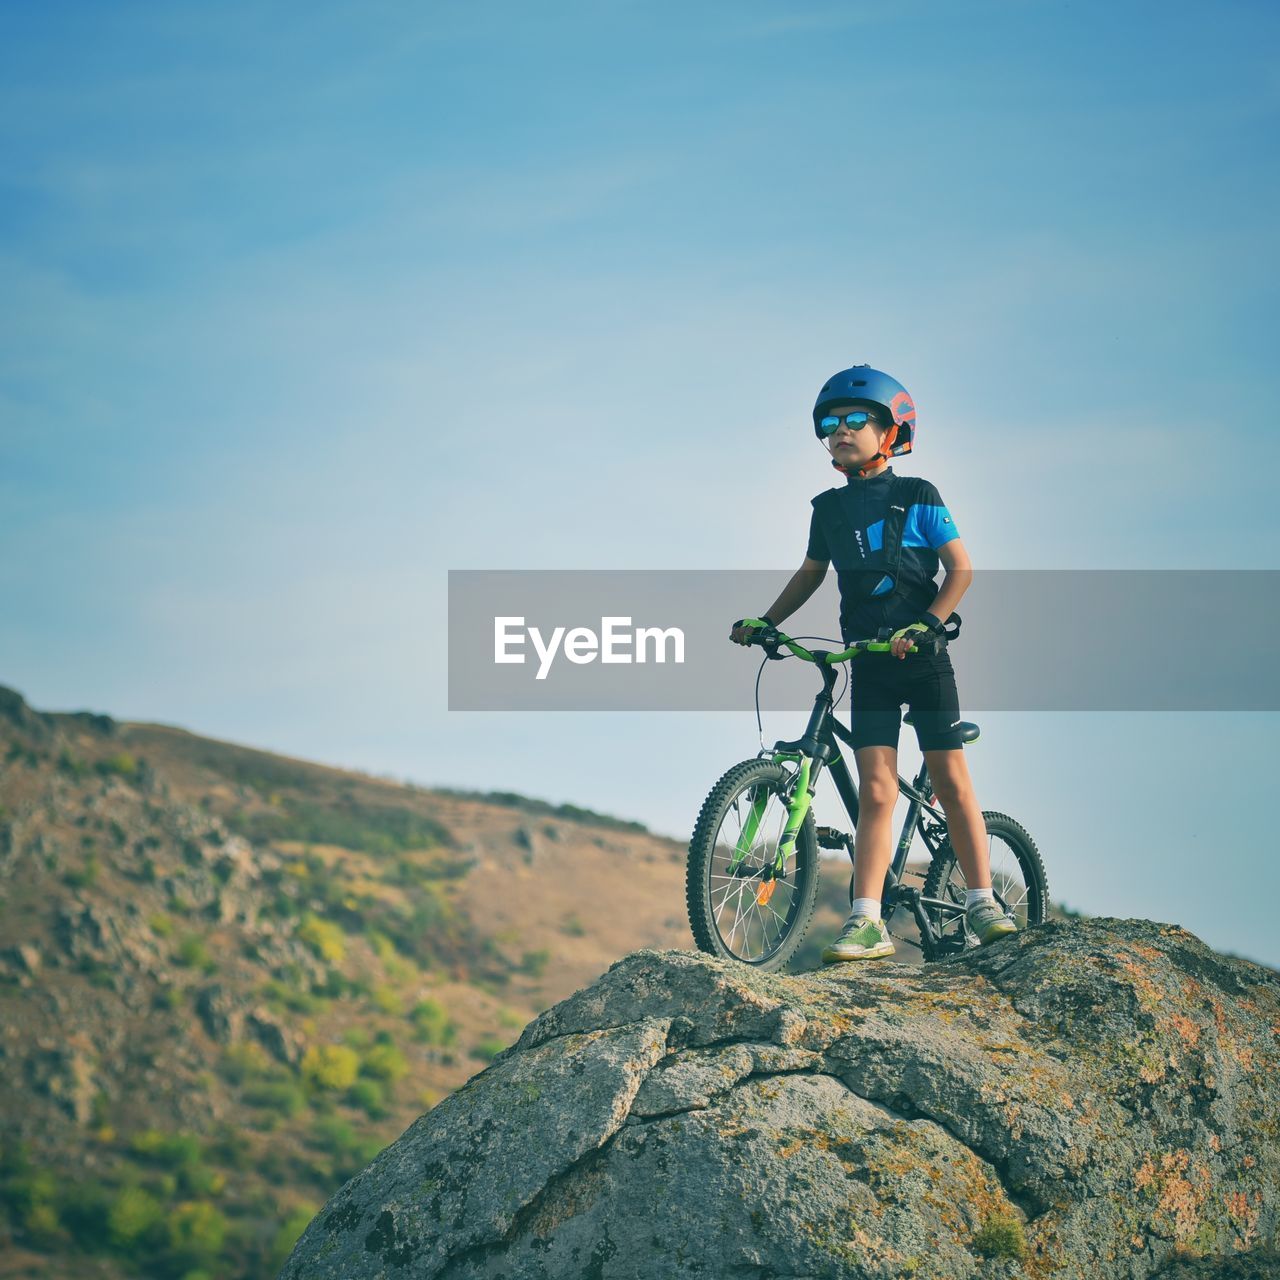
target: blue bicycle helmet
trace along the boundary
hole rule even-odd
[[[814,431],[819,440],[826,440],[818,425],[829,406],[852,401],[865,401],[877,406],[891,419],[892,425],[885,437],[880,453],[858,471],[861,475],[889,457],[904,455],[912,451],[916,427],[916,409],[911,396],[900,383],[889,375],[864,364],[853,366],[837,373],[827,380],[819,393],[813,412]],[[847,474],[850,470],[832,458],[834,468]]]

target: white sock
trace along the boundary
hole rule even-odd
[[[853,900],[851,912],[852,917],[860,917],[864,916],[874,920],[880,920],[881,898],[860,897]]]
[[[989,887],[985,889],[967,889],[965,906],[967,911],[973,908],[978,902],[983,901],[995,902],[993,889]]]

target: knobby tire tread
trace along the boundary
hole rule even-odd
[[[778,949],[765,962],[753,963],[735,955],[722,945],[715,928],[709,895],[709,865],[714,856],[715,838],[732,797],[742,792],[748,783],[773,783],[776,795],[789,776],[780,764],[758,758],[740,762],[727,770],[715,784],[701,806],[690,842],[686,871],[686,905],[692,934],[697,947],[706,954],[735,960],[765,972],[776,971],[785,965],[801,943],[812,921],[818,899],[819,857],[812,808],[806,815],[796,842],[797,875],[802,864],[808,863],[809,870],[798,912]]]

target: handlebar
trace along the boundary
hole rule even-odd
[[[757,619],[744,619],[740,626],[756,628],[746,641],[746,645],[759,645],[765,649],[769,658],[779,660],[783,659],[778,649],[785,647],[795,656],[809,662],[818,662],[819,656],[798,643],[775,626],[770,626]],[[891,652],[891,641],[861,640],[838,652],[819,651],[825,665],[832,665],[849,660],[863,652]],[[913,642],[904,652],[909,653],[921,652]]]

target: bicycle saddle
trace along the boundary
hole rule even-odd
[[[977,723],[961,721],[959,725],[963,742],[967,743],[975,741],[979,738],[980,729]],[[903,723],[907,725],[914,725],[910,710],[903,717]]]

